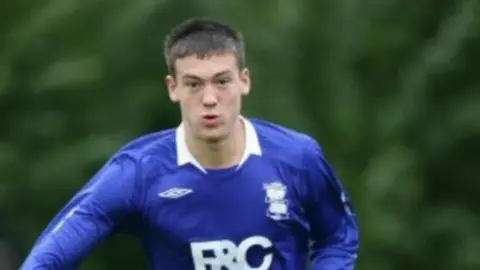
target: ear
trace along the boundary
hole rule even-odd
[[[250,91],[251,83],[249,70],[246,68],[244,68],[240,73],[240,80],[242,84],[242,86],[241,91],[242,95],[248,95]]]
[[[172,75],[167,75],[165,79],[167,88],[168,90],[170,100],[175,103],[179,101],[179,99],[177,91],[177,83],[175,77]]]

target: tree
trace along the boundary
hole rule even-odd
[[[243,30],[247,41],[247,62],[253,74],[253,91],[246,101],[246,114],[265,118],[311,134],[319,140],[350,194],[360,218],[362,234],[362,250],[358,269],[471,269],[480,266],[476,251],[480,249],[479,216],[476,195],[480,189],[478,168],[480,137],[480,81],[476,78],[480,56],[480,4],[476,1],[449,1],[417,0],[413,6],[403,1],[365,2],[343,0],[326,2],[309,0],[271,2],[235,1],[82,1],[55,0],[33,2],[5,1],[0,4],[0,173],[0,212],[13,246],[18,246],[22,257],[51,218],[119,146],[138,135],[176,125],[179,119],[177,108],[168,101],[163,79],[165,72],[162,56],[162,39],[168,29],[187,16],[208,15],[225,19]],[[85,262],[84,269],[145,268],[145,258],[133,239],[116,237],[104,244]]]

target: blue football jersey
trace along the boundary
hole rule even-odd
[[[246,141],[243,157],[238,165],[230,168],[214,169],[204,169],[187,149],[183,126],[139,138],[119,150],[89,182],[84,186],[53,220],[39,238],[21,269],[25,270],[42,269],[76,269],[90,251],[119,228],[138,237],[150,262],[151,269],[191,270],[254,270],[292,270],[307,269],[309,253],[311,257],[311,269],[341,270],[354,268],[359,245],[359,236],[356,218],[340,182],[325,159],[317,142],[309,136],[265,121],[242,118],[245,125]]]

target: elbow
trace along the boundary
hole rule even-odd
[[[356,256],[359,249],[360,243],[359,228],[355,217],[350,217],[342,220],[341,225],[337,229],[335,233],[331,235],[330,239],[326,240],[327,246],[332,246],[332,248],[336,248],[344,251]]]
[[[358,227],[356,223],[352,221],[348,222],[344,222],[343,226],[339,226],[336,231],[328,237],[324,238],[320,241],[314,241],[312,258],[322,261],[332,259],[342,261],[348,265],[352,265],[357,261],[360,245],[360,239]]]
[[[317,269],[336,270],[340,269],[345,270],[353,270],[357,261],[358,257],[359,248],[359,244],[358,233],[356,237],[352,237],[341,239],[335,239],[337,241],[325,242],[321,245],[316,246],[312,251],[311,257],[312,269]]]
[[[332,238],[329,245],[326,246],[331,246],[332,249],[336,249],[342,252],[346,256],[350,257],[352,260],[356,260],[358,255],[358,251],[360,246],[360,239],[358,226],[355,220],[351,219],[347,219],[349,220],[345,220],[344,226],[341,226],[337,232]]]
[[[53,254],[49,254],[48,253],[44,254],[33,254],[29,255],[23,264],[19,269],[20,270],[63,270],[62,265],[61,259],[60,257]]]
[[[325,244],[321,246],[317,246],[313,248],[312,259],[319,259],[323,260],[327,259],[336,258],[340,260],[352,262],[352,263],[356,261],[358,257],[359,245],[359,240],[350,239],[349,241],[343,241],[332,243]]]

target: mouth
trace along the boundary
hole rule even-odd
[[[219,123],[219,116],[214,114],[208,114],[201,117],[203,118],[201,120],[202,124],[208,127],[213,127],[218,125]]]

